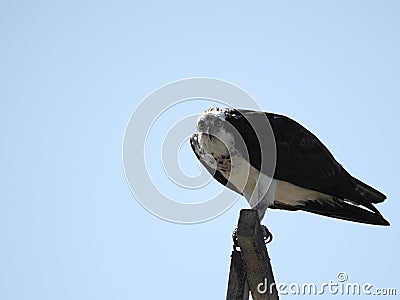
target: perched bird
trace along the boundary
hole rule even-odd
[[[252,208],[257,209],[261,221],[268,208],[290,210],[300,210],[340,219],[376,225],[390,225],[373,205],[385,201],[385,195],[349,174],[317,137],[297,122],[285,116],[266,112],[224,108],[210,108],[200,115],[197,122],[197,132],[190,137],[191,146],[196,156],[217,181],[245,197]]]

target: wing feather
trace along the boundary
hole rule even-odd
[[[330,206],[325,207],[316,205],[302,206],[292,208],[295,210],[300,209],[321,214],[343,219],[360,218],[364,220],[376,216],[378,224],[384,220],[372,203],[379,203],[385,200],[386,196],[375,189],[350,175],[336,160],[332,154],[317,137],[297,122],[285,116],[271,113],[258,112],[246,110],[232,110],[231,117],[226,119],[245,137],[246,145],[249,150],[249,161],[252,166],[260,170],[261,165],[270,165],[271,156],[261,154],[260,149],[264,147],[264,142],[258,140],[256,133],[262,132],[264,128],[256,128],[261,125],[260,119],[267,117],[274,135],[276,148],[276,163],[274,179],[286,181],[303,188],[312,190],[358,205],[364,206],[368,211],[350,204],[340,204],[333,210]]]

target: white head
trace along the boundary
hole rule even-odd
[[[229,128],[233,126],[226,120],[227,116],[227,109],[215,108],[209,108],[204,112],[200,115],[197,121],[197,132],[198,140],[200,147],[204,149],[205,153],[209,153],[216,156],[223,155],[228,155],[235,143],[233,137],[231,133],[229,133]]]
[[[199,133],[203,133],[212,136],[218,136],[218,132],[219,134],[223,128],[224,123],[226,118],[225,109],[217,108],[209,108],[204,112],[200,115],[197,121],[197,129]]]

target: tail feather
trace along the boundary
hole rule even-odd
[[[371,211],[355,205],[345,202],[339,202],[333,206],[331,202],[325,203],[318,201],[304,201],[301,205],[292,206],[282,203],[275,201],[274,206],[270,207],[272,208],[290,210],[301,210],[322,215],[339,219],[367,224],[389,226],[389,222],[375,209],[375,211]]]

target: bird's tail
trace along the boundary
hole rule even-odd
[[[314,213],[329,217],[350,221],[374,225],[378,225],[389,226],[389,222],[374,208],[375,210],[366,209],[361,206],[354,205],[350,203],[345,201],[337,202],[334,205],[332,201],[305,201],[298,205],[294,206],[289,206],[285,204],[275,201],[273,208],[291,210],[302,210],[308,212]]]
[[[361,206],[357,206],[346,202],[340,203],[340,205],[333,207],[323,206],[316,202],[314,202],[315,205],[308,206],[305,210],[314,213],[316,213],[330,217],[356,222],[374,225],[378,225],[389,226],[389,222],[375,209],[375,212],[368,209],[365,209]]]

